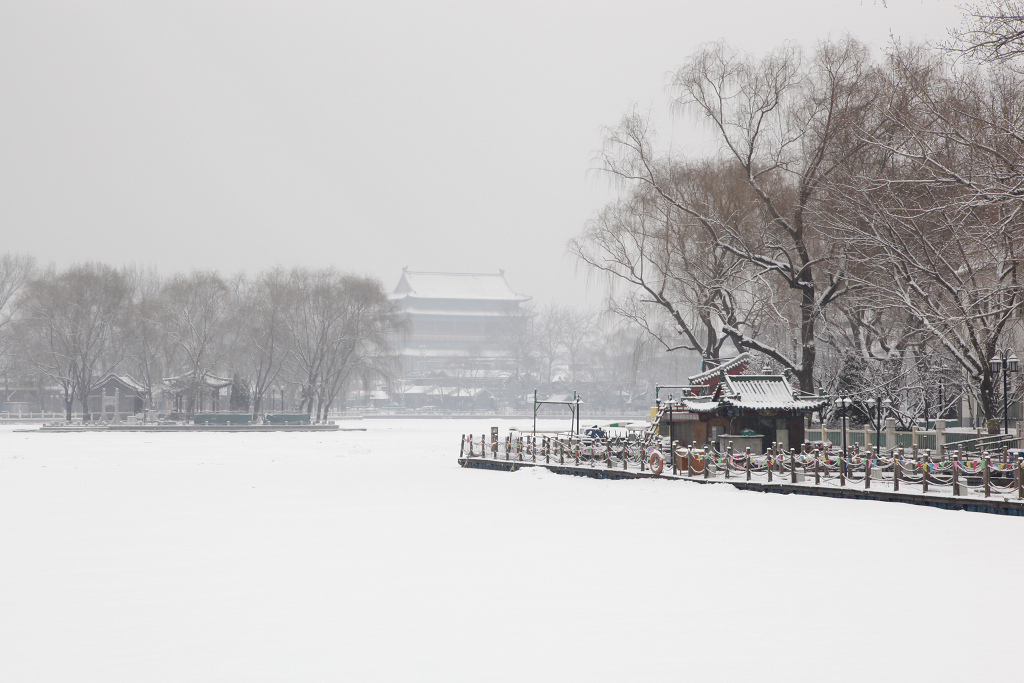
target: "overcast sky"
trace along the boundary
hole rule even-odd
[[[668,127],[666,75],[701,43],[721,38],[759,54],[788,39],[806,45],[847,31],[881,49],[894,35],[906,40],[942,39],[961,14],[950,0],[789,0],[521,2],[195,2],[57,3],[0,1],[0,251],[26,252],[59,265],[90,259],[155,266],[163,273],[196,268],[251,272],[274,265],[329,266],[379,277],[390,292],[405,265],[414,270],[505,271],[510,285],[542,302],[599,302],[601,285],[590,283],[566,251],[566,243],[613,194],[606,179],[592,170],[604,128],[634,106],[650,109],[675,145],[691,144],[686,122]]]

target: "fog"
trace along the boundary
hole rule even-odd
[[[704,139],[687,119],[673,122],[667,111],[666,76],[700,43],[721,38],[750,51],[763,52],[787,39],[808,46],[847,31],[881,49],[893,36],[905,41],[941,40],[960,17],[954,2],[939,0],[726,1],[721,3],[609,1],[588,3],[352,2],[341,3],[257,2],[83,3],[0,3],[0,222],[4,251],[21,251],[64,266],[82,259],[153,266],[164,272],[202,268],[250,272],[274,265],[331,266],[380,278],[390,291],[405,265],[418,270],[491,271],[504,268],[511,287],[542,302],[598,303],[602,289],[566,253],[566,243],[615,191],[594,167],[604,128],[635,106],[651,112],[667,145],[700,150]]]

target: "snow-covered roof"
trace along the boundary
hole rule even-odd
[[[723,372],[727,372],[749,363],[751,359],[749,352],[743,352],[737,356],[717,366],[704,371],[688,378],[690,383],[694,385],[705,383],[719,376]]]
[[[421,299],[461,299],[494,300],[514,302],[524,302],[532,297],[515,293],[505,280],[504,271],[496,273],[459,273],[411,271],[403,268],[403,274],[391,297],[396,300],[406,297]]]
[[[400,392],[405,395],[417,395],[436,394],[437,392],[435,387],[418,385],[416,386],[407,387]]]
[[[220,377],[208,372],[203,375],[202,380],[206,387],[213,389],[225,388],[231,385],[233,380],[229,378]],[[181,375],[165,378],[163,380],[164,384],[170,387],[175,388],[186,386],[192,382],[192,376],[187,373]]]
[[[828,399],[823,397],[800,396],[792,388],[784,377],[779,375],[727,375],[722,390],[713,397],[705,397],[685,399],[681,402],[688,411],[698,413],[712,413],[723,407],[732,407],[750,410],[807,412],[819,409],[827,403]]]
[[[401,392],[405,396],[416,395],[444,396],[457,398],[462,397],[476,398],[481,395],[490,395],[486,389],[476,388],[463,388],[440,386],[417,386],[408,387]]]
[[[145,393],[145,387],[128,375],[116,375],[112,372],[108,372],[96,382],[95,387],[99,387],[106,384],[111,381],[120,385],[127,390],[137,392],[141,394]]]

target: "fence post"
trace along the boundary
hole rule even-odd
[[[985,452],[983,463],[983,473],[984,495],[986,498],[990,497],[991,490],[990,481],[990,469],[991,457]]]
[[[678,464],[676,458],[676,442],[670,440],[670,454],[672,459],[673,475],[678,475]]]
[[[928,492],[928,478],[931,460],[930,455],[930,451],[926,449],[921,466],[922,474],[922,480],[923,492]]]
[[[770,452],[766,454],[767,470],[767,480],[770,484],[773,480],[773,472],[774,462]],[[749,448],[747,452],[749,458]]]
[[[952,469],[952,474],[953,496],[960,496],[959,475],[959,460],[957,456],[954,456],[951,463]]]
[[[710,474],[709,469],[709,461],[710,453],[706,449],[703,460],[704,479],[709,479]],[[730,443],[730,449],[731,447],[731,441]]]
[[[845,486],[846,480],[846,463],[841,453],[839,456],[839,468],[840,486]]]
[[[687,477],[694,477],[693,460],[695,456],[695,450],[692,445],[688,448],[687,455]]]
[[[893,462],[893,480],[894,492],[898,492],[901,472],[901,460],[897,451],[892,452]]]
[[[1024,499],[1024,459],[1018,458],[1015,464],[1016,473],[1016,480],[1018,492],[1018,499]]]
[[[815,448],[813,452],[814,464],[814,470],[815,484],[820,486],[820,471],[819,450]]]
[[[464,457],[465,447],[465,434],[462,435],[462,440],[460,446],[460,458]]]
[[[749,453],[746,456],[745,463],[746,481],[751,481],[752,474],[751,473],[751,459]]]
[[[872,458],[869,452],[866,460],[865,471],[865,489],[870,489],[871,481]]]
[[[796,477],[795,460],[794,456],[792,452],[790,452],[789,457],[789,464],[791,471],[791,484],[796,484]]]

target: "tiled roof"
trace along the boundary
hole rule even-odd
[[[727,406],[751,410],[775,411],[779,410],[796,411],[813,411],[826,405],[828,399],[823,397],[798,396],[784,377],[775,375],[727,375],[721,398],[718,402],[709,398],[685,399],[682,404],[693,413],[710,413]]]
[[[100,380],[95,383],[97,387],[106,383],[112,379],[129,390],[141,393],[145,393],[145,387],[128,375],[116,375],[111,372],[107,372]]]
[[[406,297],[421,299],[461,299],[494,300],[521,302],[529,300],[531,297],[515,293],[506,282],[503,270],[496,273],[462,273],[426,272],[403,270],[402,276],[391,297],[396,300]]]
[[[751,359],[749,352],[743,352],[737,356],[717,366],[704,371],[688,378],[690,383],[694,385],[704,383],[719,376],[722,371],[728,373],[728,371],[749,363]]]
[[[234,381],[230,378],[220,377],[208,372],[203,376],[203,382],[207,388],[224,388],[230,386]],[[164,383],[169,387],[180,387],[189,384],[193,378],[188,373],[162,379]]]

